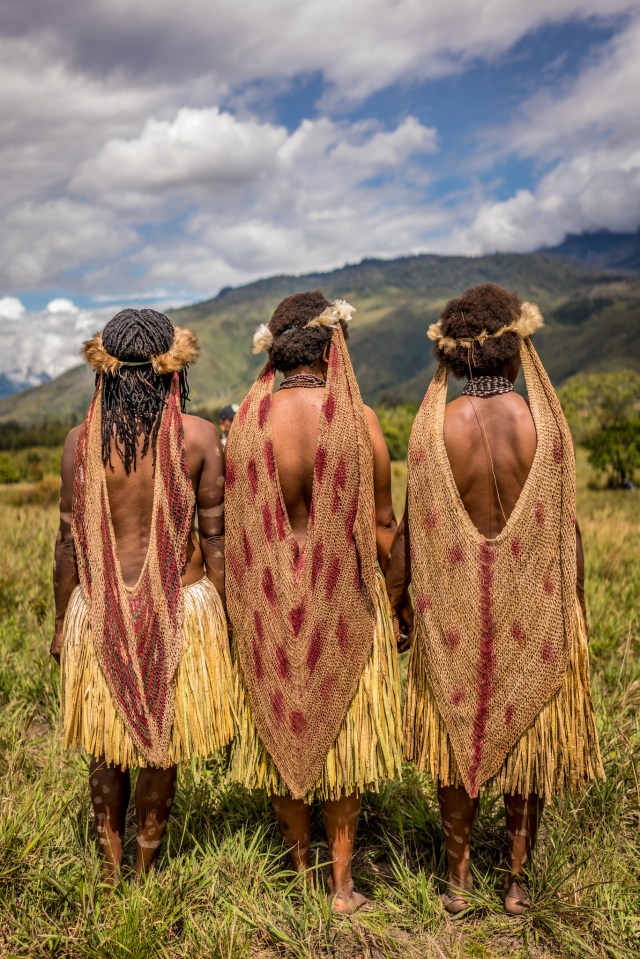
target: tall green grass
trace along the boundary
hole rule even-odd
[[[266,797],[226,786],[222,762],[196,763],[182,769],[167,843],[156,875],[141,883],[126,879],[114,894],[101,887],[84,757],[62,752],[58,724],[58,675],[46,652],[52,624],[50,564],[57,517],[52,506],[0,504],[0,956],[104,959],[344,957],[456,957],[600,957],[631,959],[639,954],[640,804],[638,766],[640,686],[639,630],[640,564],[637,524],[638,494],[588,490],[586,466],[580,458],[579,512],[586,548],[593,684],[608,780],[576,798],[566,798],[546,810],[529,883],[535,905],[525,919],[506,918],[499,897],[499,872],[505,853],[502,803],[491,797],[483,799],[474,835],[476,912],[461,920],[450,919],[437,899],[444,870],[444,853],[434,787],[407,766],[405,780],[365,799],[355,862],[357,884],[369,897],[368,908],[349,921],[330,917],[323,882],[328,858],[318,809],[313,831],[319,880],[318,891],[308,891],[289,873]],[[394,466],[396,505],[403,503],[404,470]],[[133,825],[131,821],[126,856],[133,856]]]

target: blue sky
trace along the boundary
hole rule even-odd
[[[18,371],[39,367],[55,373],[70,363],[69,342],[124,303],[178,304],[212,296],[219,288],[275,273],[328,269],[369,256],[388,257],[422,251],[475,255],[496,250],[525,251],[560,242],[568,232],[636,230],[640,222],[640,124],[636,102],[640,81],[640,12],[631,0],[484,0],[448,0],[447,5],[401,0],[221,0],[213,7],[204,0],[151,0],[133,6],[123,0],[6,1],[0,12],[0,168],[3,229],[0,239],[0,347],[28,327],[44,358],[32,347],[11,360]]]

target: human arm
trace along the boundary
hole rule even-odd
[[[203,453],[203,464],[199,482],[197,496],[198,534],[207,576],[216,588],[225,607],[224,531],[224,461],[221,443],[215,427],[203,421],[202,427]]]
[[[409,594],[411,579],[409,509],[407,494],[404,516],[398,527],[391,550],[386,575],[386,585],[391,605],[398,618],[401,635],[406,635],[406,641],[399,644],[400,652],[410,647],[414,624],[414,615],[413,608]]]
[[[389,454],[383,432],[376,414],[371,408],[365,406],[365,411],[371,437],[373,450],[375,510],[376,526],[376,541],[378,560],[384,574],[388,565],[391,548],[397,528],[397,524],[393,510],[391,491],[391,467]]]
[[[585,592],[584,557],[581,531],[577,519],[576,520],[576,561],[577,572],[576,583],[577,595],[582,611],[586,629],[587,627],[587,618]]]
[[[64,619],[71,594],[79,582],[76,558],[71,526],[71,519],[75,449],[80,428],[76,428],[70,432],[64,445],[61,462],[60,511],[59,527],[55,543],[53,573],[53,582],[55,609],[55,621],[54,634],[50,647],[50,652],[54,659],[59,663],[62,644]]]

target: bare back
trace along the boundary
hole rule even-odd
[[[311,389],[297,388],[275,393],[272,402],[272,428],[274,451],[281,488],[292,531],[301,548],[306,542],[309,513],[312,496],[314,469],[321,409],[325,393],[324,389]]]
[[[537,443],[534,423],[527,402],[516,393],[506,393],[488,398],[461,397],[446,405],[444,424],[444,441],[454,480],[468,515],[481,534],[488,539],[495,538],[504,527],[517,502],[533,463]]]
[[[208,562],[201,546],[202,537],[213,539],[222,534],[223,526],[224,468],[221,444],[215,426],[197,416],[183,415],[185,445],[189,472],[197,503],[200,536],[192,529],[187,549],[187,563],[182,578],[183,586],[199,580],[213,563]],[[110,509],[120,565],[125,584],[132,587],[137,582],[148,550],[152,515],[154,484],[153,458],[150,452],[144,457],[138,455],[137,468],[127,476],[122,462],[116,453],[112,450],[112,468],[106,467],[106,480]],[[73,456],[68,456],[66,465],[63,457],[62,483],[68,492],[69,506],[72,481]],[[75,448],[78,429],[70,434],[69,440]]]
[[[274,452],[284,501],[292,531],[300,547],[305,546],[313,486],[314,470],[320,418],[325,391],[321,389],[294,388],[274,393],[271,410]],[[381,564],[385,569],[396,526],[391,499],[391,481],[389,456],[385,440],[376,415],[370,408],[364,407],[372,441],[374,458],[374,490],[376,514],[378,555]]]

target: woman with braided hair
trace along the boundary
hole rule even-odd
[[[188,396],[187,367],[198,355],[197,339],[187,330],[173,327],[167,317],[153,310],[122,310],[84,346],[83,355],[96,374],[96,391],[84,422],[69,434],[62,454],[60,524],[55,550],[54,581],[56,623],[51,652],[62,666],[62,705],[66,745],[80,746],[91,756],[89,780],[106,882],[116,883],[120,876],[131,767],[140,767],[135,795],[138,826],[136,872],[148,871],[157,859],[175,793],[177,763],[195,756],[207,756],[230,741],[233,730],[231,709],[232,681],[224,602],[223,516],[224,468],[220,443],[214,425],[184,412]],[[193,527],[197,507],[198,535]]]
[[[310,804],[316,796],[322,801],[332,866],[329,882],[334,910],[350,914],[365,901],[354,888],[350,865],[362,792],[401,774],[399,682],[391,613],[378,563],[385,566],[396,526],[391,503],[389,456],[377,417],[362,402],[344,339],[352,308],[341,300],[330,304],[319,290],[289,296],[277,307],[269,324],[257,329],[254,351],[268,350],[269,360],[237,412],[227,445],[226,499],[228,504],[225,554],[230,618],[238,654],[239,726],[231,757],[231,778],[250,789],[267,788],[295,870],[310,875]],[[275,370],[285,373],[281,387],[273,394]]]
[[[405,755],[437,780],[449,868],[449,883],[442,900],[450,913],[468,909],[470,838],[480,792],[489,789],[504,794],[509,862],[504,878],[506,912],[519,916],[531,906],[523,886],[523,870],[531,852],[544,802],[564,792],[577,790],[603,774],[590,695],[582,551],[575,510],[575,461],[571,435],[557,398],[529,337],[544,323],[537,307],[492,284],[483,284],[446,303],[440,320],[428,330],[439,366],[416,418],[409,445],[407,510],[393,549],[386,582],[393,607],[406,607],[406,590],[413,579],[416,636],[409,668],[405,723]],[[446,405],[448,372],[467,379],[462,396]],[[512,387],[522,364],[530,406]]]

